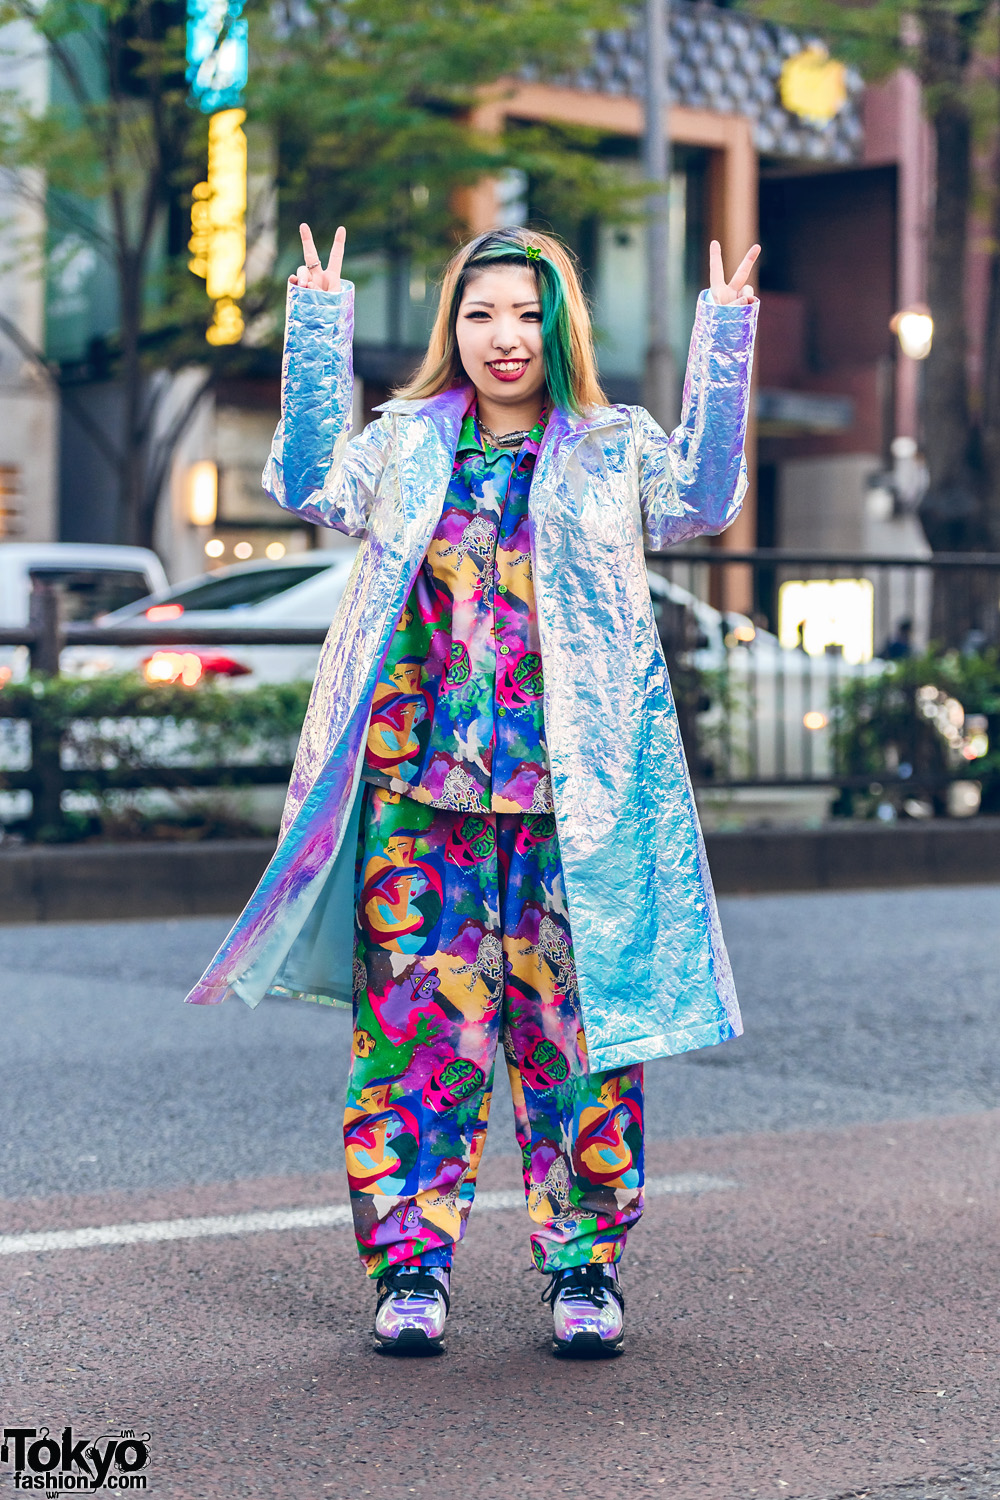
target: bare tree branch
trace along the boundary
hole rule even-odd
[[[12,320],[0,312],[0,330],[35,367],[41,371],[50,385],[61,392],[62,402],[98,449],[117,470],[121,467],[122,456],[107,434],[76,399],[70,390],[60,386],[55,372],[41,351],[37,349]]]

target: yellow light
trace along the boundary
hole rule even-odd
[[[798,117],[817,124],[826,124],[837,114],[847,101],[846,71],[843,64],[831,58],[824,46],[811,45],[787,59],[782,67],[779,85],[780,98],[784,108]]]
[[[218,486],[218,472],[216,464],[210,460],[202,460],[193,464],[188,471],[187,484],[188,518],[191,525],[198,526],[210,526],[215,523],[217,512]]]
[[[181,662],[180,678],[183,684],[189,686],[195,685],[202,675],[203,667],[200,657],[193,653],[184,653]]]
[[[239,307],[231,298],[221,298],[215,305],[213,322],[206,332],[206,340],[216,346],[233,344],[239,342],[245,327]]]
[[[750,643],[756,638],[756,631],[753,625],[749,624],[738,624],[734,629],[733,634],[737,642]]]
[[[144,663],[143,670],[146,680],[151,684],[171,684],[179,681],[186,686],[194,686],[200,679],[203,673],[203,664],[200,657],[193,652],[157,651]]]
[[[283,543],[275,541],[267,545],[265,549],[265,555],[271,560],[277,561],[286,555],[286,548]]]
[[[220,539],[214,538],[205,543],[204,551],[207,556],[213,558],[221,557],[225,551],[225,543]]]
[[[781,645],[789,649],[802,649],[812,657],[824,655],[828,648],[839,648],[847,663],[856,664],[872,659],[874,649],[874,589],[869,579],[817,579],[784,582],[779,589],[779,637]]]
[[[176,676],[174,661],[176,653],[156,652],[144,665],[144,676],[149,683],[168,683],[174,681]]]
[[[810,710],[803,717],[803,724],[806,729],[813,731],[817,731],[827,727],[829,721],[826,715],[820,711],[816,710]]]
[[[241,108],[219,111],[210,118],[207,181],[195,185],[191,212],[190,271],[206,280],[206,292],[215,304],[213,321],[205,337],[216,346],[238,342],[245,328],[236,300],[245,292],[247,177],[247,141],[242,127],[247,114]]]
[[[10,680],[13,674],[11,668],[7,666],[0,666],[0,690]]]
[[[890,321],[890,329],[897,335],[903,354],[915,360],[921,360],[927,357],[931,351],[934,331],[934,322],[929,309],[921,303],[896,313]]]
[[[234,548],[234,555],[241,560],[245,560],[249,558],[253,555],[253,545],[245,540],[236,544]]]

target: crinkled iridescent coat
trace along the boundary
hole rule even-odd
[[[743,448],[757,307],[716,306],[706,292],[698,303],[686,375],[681,424],[669,438],[642,408],[610,405],[581,416],[555,409],[539,453],[530,495],[534,579],[544,678],[544,712],[564,883],[591,1066],[605,1069],[714,1044],[740,1033],[741,1022],[649,592],[643,552],[723,530],[737,516],[746,486]],[[353,573],[323,649],[293,772],[278,848],[249,903],[189,999],[213,1004],[233,992],[253,1007],[268,993],[349,1002],[352,993],[353,895],[361,767],[373,692],[390,640],[441,513],[469,391],[461,387],[424,400],[392,400],[359,436],[351,437],[353,288],[345,282],[339,294],[289,288],[281,418],[262,482],[276,501],[303,519],[363,538]]]

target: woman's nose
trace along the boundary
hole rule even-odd
[[[518,346],[520,338],[519,332],[515,329],[501,326],[495,329],[492,342],[494,347],[502,353],[508,353]]]

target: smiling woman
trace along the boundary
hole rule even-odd
[[[597,374],[589,313],[574,263],[567,249],[547,234],[510,228],[484,234],[456,253],[445,272],[438,310],[424,361],[411,383],[396,394],[407,398],[430,397],[465,379],[476,387],[483,416],[492,427],[491,408],[501,425],[519,407],[523,426],[531,427],[541,407],[542,393],[546,392],[555,406],[578,413],[606,402]],[[501,382],[517,386],[507,394]],[[533,378],[529,385],[523,378],[530,371]]]
[[[742,1028],[651,606],[643,551],[724,529],[737,515],[746,485],[743,448],[756,310],[747,278],[756,246],[727,282],[717,243],[694,326],[681,426],[669,438],[642,408],[608,405],[597,380],[587,307],[571,256],[553,237],[520,228],[495,229],[460,249],[447,268],[427,355],[412,383],[351,439],[353,286],[340,280],[345,234],[339,229],[325,269],[303,225],[304,263],[289,288],[282,414],[263,484],[277,502],[302,517],[364,539],[320,665],[286,806],[283,841],[251,902],[190,999],[211,1004],[234,992],[253,1006],[267,994],[353,1003],[354,1037],[344,1130],[358,1251],[377,1289],[375,1344],[386,1352],[432,1352],[443,1346],[452,1257],[472,1206],[501,1038],[511,1079],[536,1268],[549,1274],[555,1353],[597,1358],[622,1351],[624,1299],[616,1267],[643,1207],[643,1061],[728,1040]]]

